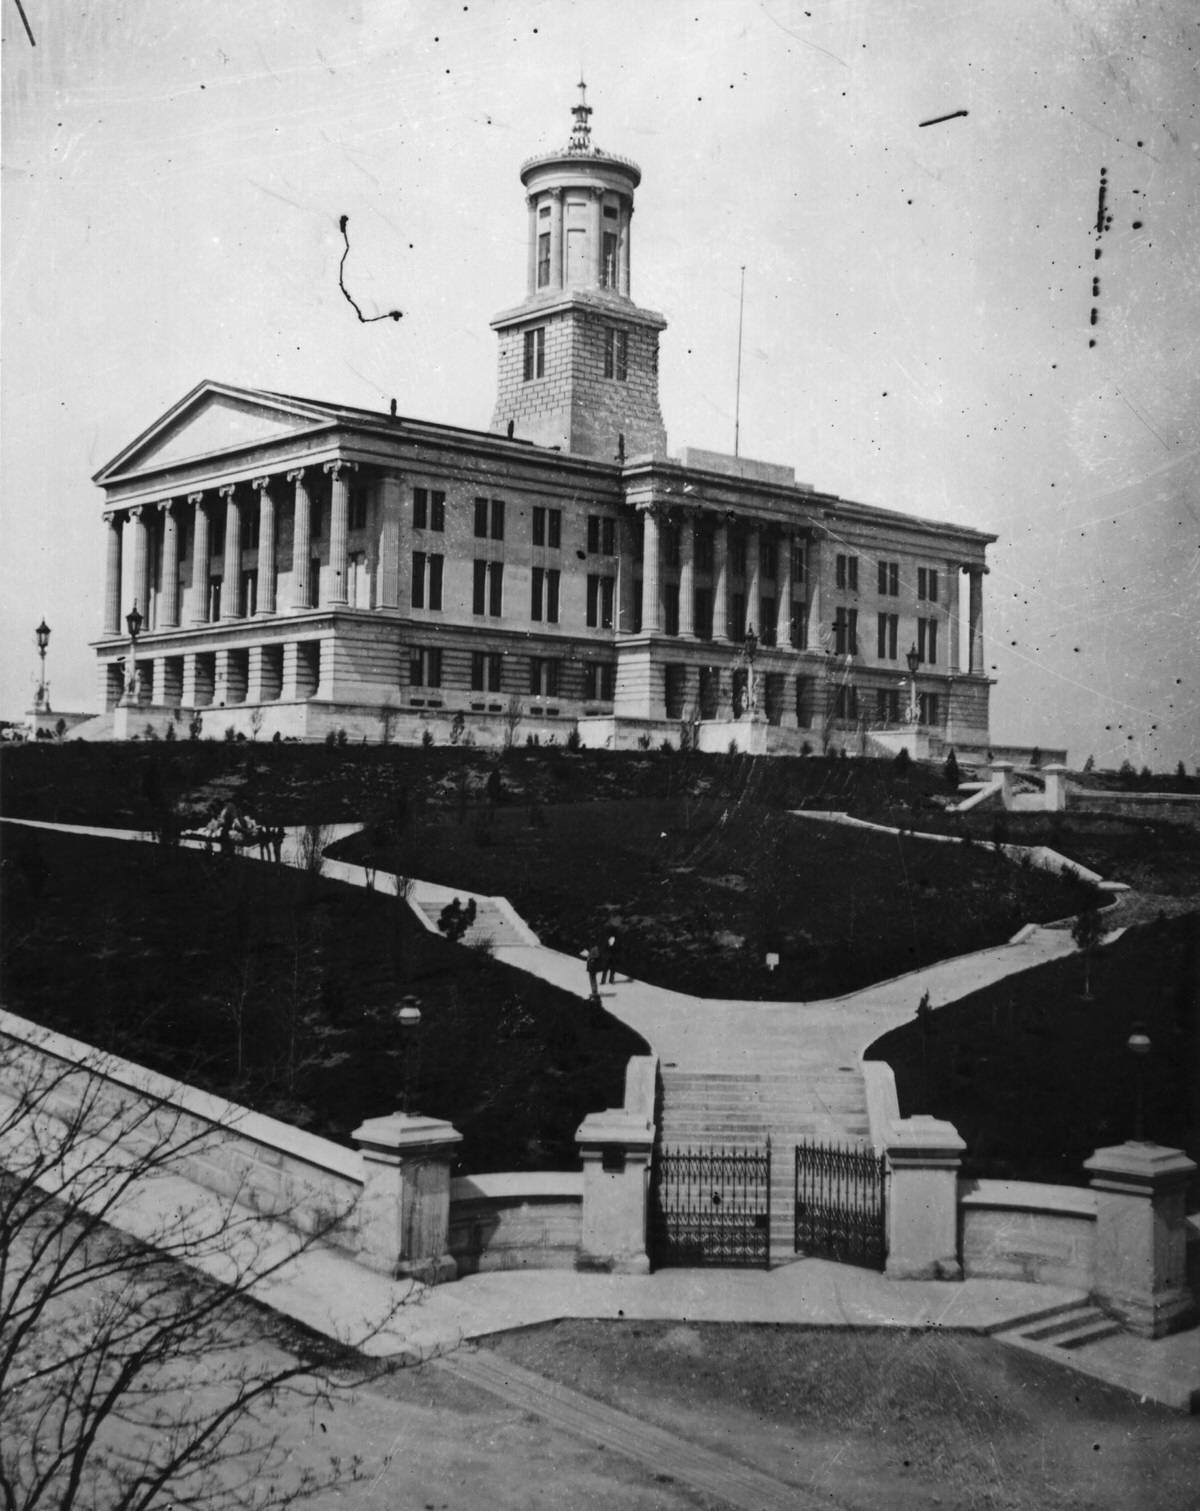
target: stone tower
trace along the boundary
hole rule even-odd
[[[528,222],[527,292],[523,301],[490,322],[499,335],[498,391],[491,429],[564,451],[613,461],[636,455],[666,456],[666,435],[658,400],[658,338],[667,323],[661,314],[637,307],[631,299],[631,228],[634,194],[642,176],[636,164],[592,146],[585,86],[581,80],[570,140],[565,150],[525,162],[520,175],[527,192]]]

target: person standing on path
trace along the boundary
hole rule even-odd
[[[590,998],[599,1001],[598,978],[600,967],[600,950],[593,944],[585,951],[584,956],[590,987]]]
[[[600,978],[601,984],[615,984],[615,965],[617,946],[617,936],[615,930],[610,930],[601,949],[601,973]]]

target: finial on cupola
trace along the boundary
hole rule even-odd
[[[588,119],[592,113],[592,108],[586,102],[586,84],[581,76],[578,86],[580,93],[580,102],[571,108],[575,120],[567,150],[571,154],[591,154],[593,150],[590,139],[590,125]]]

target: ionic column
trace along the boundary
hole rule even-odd
[[[725,641],[729,640],[728,607],[728,576],[729,554],[728,545],[729,529],[727,520],[722,517],[714,532],[713,636],[714,640]]]
[[[807,645],[812,650],[819,651],[827,648],[823,640],[821,622],[823,550],[819,536],[814,532],[809,538],[807,549],[808,626]]]
[[[642,594],[642,634],[659,633],[661,629],[660,583],[660,534],[657,516],[651,508],[643,512],[644,531]]]
[[[221,620],[227,620],[239,618],[241,551],[241,510],[236,498],[236,485],[224,485],[218,491],[226,504],[224,546],[223,579],[221,598]]]
[[[747,618],[748,624],[754,625],[756,633],[761,641],[763,628],[760,615],[761,573],[760,545],[761,532],[759,527],[752,525],[746,532],[746,560],[747,564],[746,581]],[[748,626],[742,625],[738,629],[739,634],[743,634]]]
[[[946,561],[945,568],[949,645],[948,643],[948,668],[951,673],[961,672],[961,660],[960,587],[959,583],[960,567],[958,563],[951,561]]]
[[[632,204],[627,204],[620,222],[621,228],[619,250],[619,293],[630,297],[631,257],[630,259],[631,225],[633,210]]]
[[[329,603],[333,605],[347,604],[347,544],[350,477],[356,464],[339,459],[324,464],[324,469],[332,478],[332,490],[330,536],[330,584]]]
[[[984,567],[969,567],[969,672],[974,675],[984,676],[983,599],[983,583]]]
[[[133,593],[134,599],[149,629],[149,599],[150,593],[148,539],[148,532],[144,506],[135,506],[129,510],[129,517],[133,523]]]
[[[259,493],[259,540],[257,566],[258,574],[258,593],[256,616],[274,616],[276,608],[276,511],[274,498],[270,491],[270,477],[255,478],[252,485]]]
[[[555,188],[550,191],[551,198],[550,287],[560,289],[563,285],[563,192],[561,188]]]
[[[685,517],[680,528],[679,632],[681,636],[693,637],[695,632],[694,624],[695,560],[695,523],[693,519]]]
[[[526,201],[529,212],[529,238],[527,268],[527,292],[531,295],[536,292],[537,258],[538,248],[538,230],[537,201],[533,196],[529,196]]]
[[[307,610],[311,605],[310,575],[311,567],[311,532],[312,502],[306,479],[306,469],[302,468],[287,472],[287,480],[294,484],[294,515],[291,607],[293,611]]]
[[[781,647],[790,647],[792,638],[791,610],[792,598],[792,535],[783,533],[778,540],[777,583],[777,623],[776,644]]]
[[[383,473],[379,483],[380,513],[379,558],[379,607],[398,609],[401,605],[401,554],[403,497],[401,475],[394,472]]]
[[[208,584],[211,548],[210,539],[210,517],[202,493],[188,494],[188,502],[194,510],[194,523],[192,553],[192,600],[190,622],[194,624],[201,624],[208,621]]]
[[[104,622],[104,634],[116,635],[121,633],[120,613],[121,609],[122,545],[124,516],[117,511],[106,516],[107,535]]]
[[[161,603],[161,628],[176,628],[179,624],[179,524],[173,502],[168,501],[159,506],[163,517],[163,541]]]

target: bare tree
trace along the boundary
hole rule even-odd
[[[279,1407],[312,1407],[353,1382],[349,1351],[338,1354],[337,1373],[277,1348],[247,1348],[245,1336],[250,1294],[307,1248],[330,1237],[349,1214],[332,1212],[281,1246],[276,1225],[268,1248],[263,1219],[230,1197],[189,1204],[147,1198],[155,1186],[177,1190],[180,1173],[229,1129],[218,1129],[116,1083],[102,1072],[102,1056],[72,1063],[40,1053],[36,1045],[0,1037],[0,1501],[5,1511],[159,1511],[171,1505],[211,1511],[269,1511],[361,1473],[357,1463],[301,1469],[288,1462],[268,1419]],[[121,1235],[131,1212],[141,1213],[138,1242]]]
[[[519,696],[514,693],[509,696],[506,704],[503,718],[504,730],[504,747],[507,751],[513,747],[518,729],[523,719],[524,713],[524,706]]]
[[[1084,965],[1084,986],[1082,996],[1084,1001],[1093,1001],[1091,989],[1091,971],[1094,954],[1106,935],[1105,924],[1098,907],[1098,901],[1094,893],[1089,895],[1083,906],[1071,923],[1072,940],[1083,955]]]
[[[331,841],[332,833],[331,827],[314,821],[305,825],[300,838],[300,870],[314,880],[321,875],[324,867],[324,853]]]

